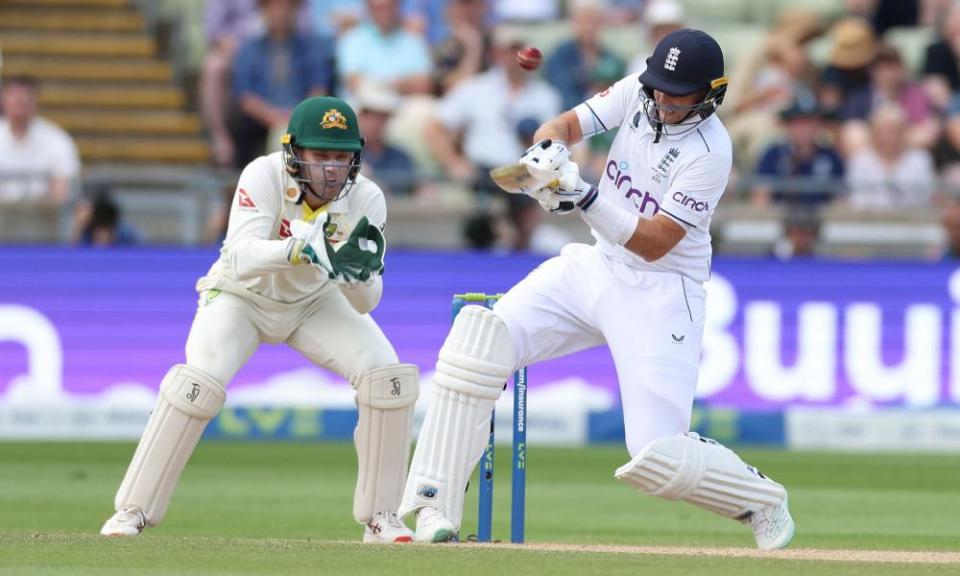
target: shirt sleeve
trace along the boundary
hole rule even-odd
[[[329,93],[333,83],[333,50],[332,41],[326,37],[315,35],[310,35],[308,44],[311,48],[309,56],[309,71],[310,75],[309,88],[311,92],[318,89]]]
[[[363,32],[361,27],[357,27],[344,34],[337,43],[336,48],[336,60],[339,74],[343,77],[359,72],[363,69],[363,61],[365,57],[365,53],[360,48],[360,38],[358,35]]]
[[[79,175],[81,165],[79,155],[75,143],[68,133],[57,127],[56,137],[51,144],[56,150],[55,156],[58,160],[53,167],[53,172],[56,177],[71,179]]]
[[[238,50],[233,62],[233,89],[234,97],[238,98],[245,94],[257,94],[255,79],[257,75],[255,70],[257,57],[256,52],[256,39],[251,39],[244,42]]]
[[[406,66],[411,75],[427,75],[431,73],[432,67],[432,60],[429,48],[425,40],[413,34],[408,34],[409,50],[409,59]]]
[[[456,85],[440,102],[437,112],[437,116],[440,121],[446,128],[456,130],[464,127],[467,122],[472,103],[470,87],[473,83],[469,80]]]
[[[663,212],[686,228],[704,227],[709,221],[726,187],[732,165],[730,157],[714,153],[699,157],[677,175],[665,195],[661,208]]]
[[[633,112],[639,99],[641,85],[636,74],[626,76],[611,87],[597,94],[574,108],[579,120],[584,138],[603,132],[618,128],[629,113]]]
[[[283,201],[270,177],[272,165],[268,158],[263,157],[249,164],[241,174],[231,205],[227,235],[222,251],[237,279],[244,280],[291,267],[287,257],[288,239],[274,239],[276,223],[280,214]]]

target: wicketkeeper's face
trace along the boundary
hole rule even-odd
[[[309,186],[311,192],[319,199],[325,202],[335,199],[343,188],[348,177],[353,156],[352,152],[346,151],[298,149],[298,155],[300,162],[300,176]]]

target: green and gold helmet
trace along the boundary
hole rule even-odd
[[[308,191],[327,201],[343,198],[353,185],[361,166],[361,154],[364,142],[360,135],[359,126],[355,112],[344,100],[332,97],[313,97],[303,101],[296,106],[289,119],[287,132],[282,139],[284,158],[287,172],[298,182],[301,189],[301,200]],[[337,189],[327,190],[330,181],[329,177],[324,177],[324,168],[334,167],[329,163],[306,162],[301,156],[304,149],[311,150],[352,152],[351,161],[340,168],[345,168],[345,176]]]

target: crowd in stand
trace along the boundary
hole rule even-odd
[[[205,9],[206,54],[200,75],[198,103],[210,138],[213,164],[238,170],[256,156],[277,149],[291,109],[301,99],[316,94],[340,95],[356,106],[367,142],[362,169],[392,195],[434,200],[437,179],[452,182],[476,196],[480,206],[500,194],[487,176],[488,168],[518,159],[539,123],[591,96],[629,73],[643,71],[647,49],[630,61],[604,43],[602,31],[610,25],[633,26],[648,47],[690,20],[679,0],[206,0]],[[730,91],[720,112],[735,142],[735,181],[748,190],[746,200],[759,208],[781,205],[808,232],[816,229],[824,207],[876,212],[925,207],[953,215],[952,197],[960,175],[960,3],[949,0],[838,0],[843,13],[829,22],[798,4],[787,10],[752,51],[738,54],[730,69]],[[5,82],[3,92],[6,117],[0,123],[0,169],[31,166],[52,155],[50,189],[38,194],[33,183],[0,189],[0,200],[33,196],[55,202],[63,199],[62,179],[76,174],[80,166],[69,137],[38,116],[25,133],[21,101],[35,100],[36,85],[28,77]],[[465,226],[472,245],[482,248],[499,245],[552,252],[566,238],[542,224],[540,212],[518,197],[510,197],[506,229],[484,212]],[[539,74],[520,69],[513,54],[530,40],[522,31],[563,18],[569,23],[569,36],[550,51]],[[912,69],[889,36],[892,30],[921,26],[931,34],[920,68]],[[597,137],[580,147],[575,156],[590,177],[597,179],[611,138]],[[810,47],[825,38],[830,49],[825,66],[814,65]],[[40,137],[59,143],[39,155],[28,152]]]

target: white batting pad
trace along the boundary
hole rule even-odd
[[[372,520],[375,513],[383,511],[396,512],[400,504],[410,451],[414,410],[414,406],[419,394],[419,375],[417,367],[412,364],[396,364],[364,372],[359,378],[356,385],[359,420],[353,436],[358,457],[358,477],[354,500],[354,517],[358,522],[366,523]]]
[[[135,505],[142,509],[150,525],[156,525],[163,519],[174,488],[207,423],[218,413],[225,401],[225,391],[222,385],[212,377],[197,368],[181,364],[171,368],[162,381],[157,402],[115,499],[116,510]]]
[[[629,462],[615,471],[615,477],[633,486],[642,492],[670,500],[682,500],[729,518],[745,521],[755,512],[768,507],[778,505],[786,499],[784,487],[768,478],[752,467],[747,465],[732,451],[713,440],[701,437],[695,433],[684,433],[651,441]]]
[[[466,306],[458,315],[439,355],[435,377],[435,392],[421,429],[400,511],[402,516],[425,506],[434,507],[458,529],[461,521],[465,489],[470,474],[482,455],[488,439],[491,413],[506,381],[513,372],[516,359],[511,339],[505,325],[492,311],[480,306]]]

